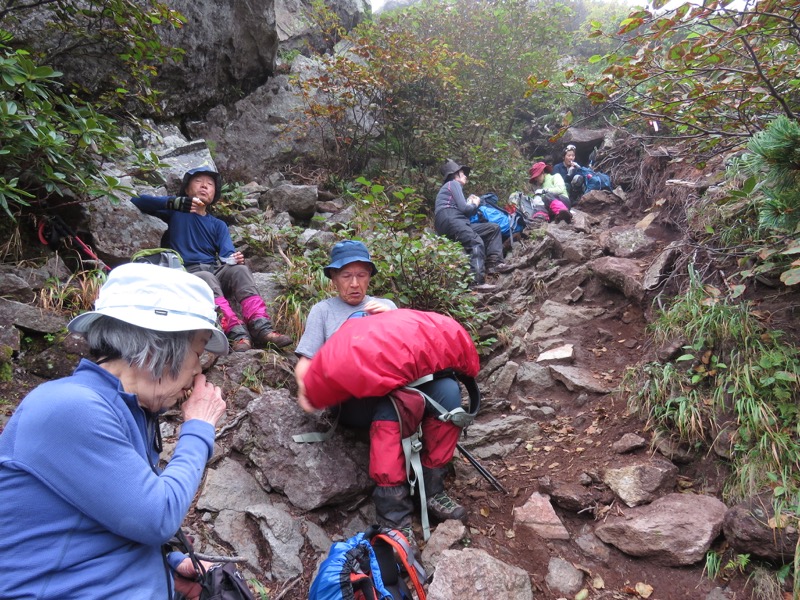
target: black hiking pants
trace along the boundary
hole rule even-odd
[[[502,262],[503,255],[502,238],[500,228],[496,223],[470,223],[468,218],[455,209],[445,209],[439,211],[435,217],[435,228],[438,234],[443,235],[452,240],[460,242],[470,257],[470,265],[474,275],[476,284],[482,284],[485,278],[486,264],[496,264]]]

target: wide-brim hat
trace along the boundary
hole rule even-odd
[[[457,173],[460,171],[463,171],[465,175],[469,175],[471,168],[465,165],[460,165],[451,159],[448,159],[445,163],[440,170],[444,179],[447,180],[448,177]]]
[[[206,330],[211,332],[211,337],[204,348],[216,354],[227,354],[229,346],[226,336],[216,325],[216,309],[212,289],[197,276],[181,270],[144,263],[129,263],[117,267],[111,271],[106,282],[101,288],[93,311],[80,314],[68,323],[68,330],[75,333],[84,333],[88,331],[92,323],[104,315],[149,330],[168,332]]]
[[[334,245],[331,251],[331,263],[323,269],[325,276],[332,279],[331,270],[340,269],[349,264],[355,262],[361,262],[368,263],[371,267],[371,276],[377,275],[377,269],[372,261],[368,250],[362,242],[353,240],[345,240]]]
[[[529,171],[529,181],[532,182],[543,173],[547,170],[547,166],[545,162],[534,162]]]
[[[218,201],[221,196],[222,189],[222,182],[221,175],[211,167],[206,165],[203,165],[189,170],[184,174],[181,186],[178,195],[181,196],[186,196],[186,192],[188,185],[192,178],[201,174],[210,176],[214,179],[215,185],[215,191],[212,203],[213,204]]]

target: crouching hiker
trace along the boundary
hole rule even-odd
[[[305,330],[295,350],[299,358],[295,371],[298,388],[298,403],[308,413],[323,407],[311,403],[306,394],[305,378],[312,368],[323,366],[320,356],[324,344],[352,317],[365,317],[364,324],[398,308],[391,300],[369,296],[367,292],[371,277],[378,272],[365,244],[350,240],[337,243],[332,249],[330,263],[324,269],[325,275],[332,280],[338,295],[317,303],[310,309]],[[370,454],[369,473],[376,485],[373,498],[379,525],[400,530],[414,544],[412,529],[413,502],[406,471],[401,429],[398,413],[390,397],[362,397],[353,392],[352,398],[340,405],[339,422],[346,426],[370,428]],[[437,520],[466,519],[467,511],[445,492],[445,478],[448,463],[452,459],[461,429],[452,423],[437,419],[433,413],[420,411],[423,431],[421,461],[429,514]],[[418,389],[433,399],[447,411],[459,408],[462,402],[459,383],[451,377],[443,377],[420,385]],[[335,357],[324,363],[326,372],[334,371],[351,380],[359,379],[364,373],[343,373],[342,369],[351,357]],[[345,327],[340,334],[348,334]]]
[[[274,330],[263,299],[258,292],[252,272],[246,265],[243,254],[235,250],[226,224],[208,211],[221,197],[221,176],[209,167],[202,166],[186,171],[178,196],[141,196],[130,199],[142,212],[159,217],[168,224],[169,246],[181,256],[187,271],[203,279],[212,289],[222,328],[228,337],[235,353],[252,349],[253,343],[280,348],[291,344],[291,338]],[[241,306],[244,324],[228,301],[233,297]]]

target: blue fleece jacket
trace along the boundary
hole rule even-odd
[[[224,222],[210,214],[201,215],[171,210],[166,207],[167,201],[174,196],[150,196],[144,195],[130,199],[142,212],[159,217],[169,225],[169,246],[178,252],[187,266],[195,264],[216,264],[218,256],[223,258],[229,256],[235,252],[228,227]]]
[[[166,600],[169,593],[161,547],[178,529],[199,486],[207,462],[213,451],[214,429],[211,424],[193,419],[183,423],[174,455],[163,472],[157,473],[158,454],[154,447],[155,421],[139,406],[135,395],[125,393],[118,379],[90,361],[82,360],[72,376],[40,385],[22,401],[0,437],[0,599],[59,599],[113,598]]]

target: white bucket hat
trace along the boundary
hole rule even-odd
[[[108,316],[145,329],[168,332],[202,330],[211,331],[212,335],[206,346],[206,350],[218,354],[227,354],[229,345],[226,336],[216,325],[216,316],[213,292],[205,282],[196,276],[181,270],[143,263],[129,263],[117,267],[111,271],[106,282],[101,288],[93,311],[84,313],[72,319],[68,325],[69,332],[85,333],[93,322],[102,316]]]

